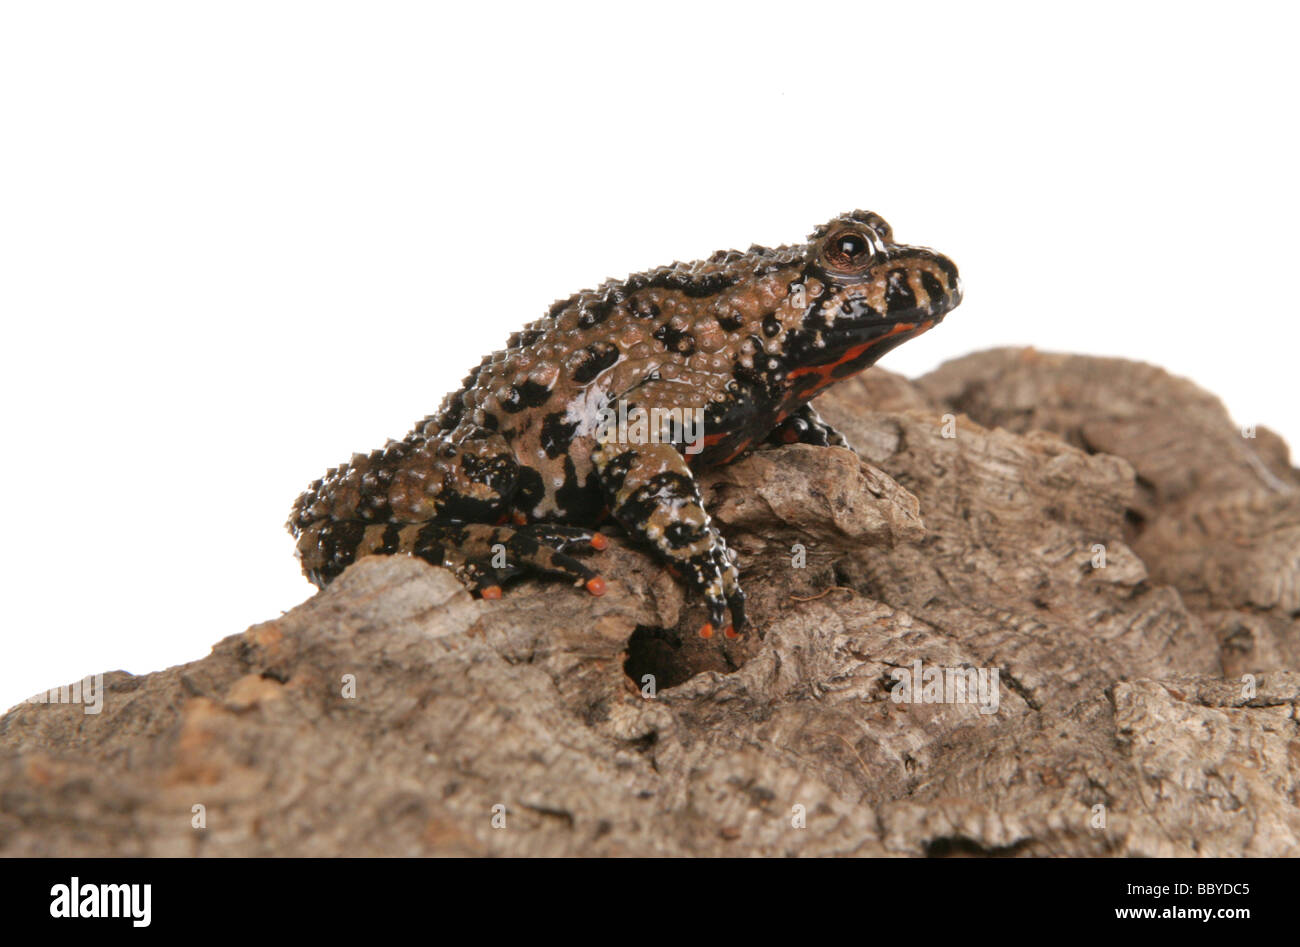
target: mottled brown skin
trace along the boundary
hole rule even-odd
[[[830,220],[801,245],[718,252],[705,261],[664,267],[573,295],[510,339],[505,350],[491,354],[404,439],[331,470],[298,498],[289,521],[305,574],[321,587],[364,555],[408,553],[448,567],[482,597],[498,597],[503,581],[525,572],[558,573],[600,595],[604,581],[575,555],[605,547],[595,527],[610,518],[647,545],[705,600],[709,613],[706,636],[732,615],[729,636],[744,625],[744,602],[734,558],[702,506],[693,474],[766,442],[848,446],[807,404],[823,387],[868,367],[886,352],[938,323],[962,299],[957,269],[944,257],[927,249],[895,244],[888,223],[873,213],[859,211]],[[682,443],[630,443],[598,436],[596,413],[621,401],[634,409],[704,408],[703,450],[689,454]]]

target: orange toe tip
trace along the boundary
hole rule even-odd
[[[714,633],[714,629],[711,623],[705,623],[701,628],[699,632],[700,636],[707,639],[712,637]]]
[[[735,629],[734,625],[728,625],[724,630],[724,636],[728,638],[733,639],[740,637],[739,633]]]
[[[604,594],[606,590],[606,582],[602,577],[596,576],[586,582],[586,589],[594,596],[599,596]]]
[[[592,534],[590,541],[591,547],[597,551],[601,551],[607,548],[609,544],[609,539],[598,532]]]
[[[502,596],[502,590],[500,586],[495,586],[495,585],[483,589],[480,596],[484,599],[500,599]]]
[[[527,525],[528,521],[527,516],[522,513],[515,513],[513,519],[515,524],[520,526]]]

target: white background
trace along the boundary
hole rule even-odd
[[[857,207],[883,212],[901,240],[936,246],[961,266],[967,300],[942,327],[885,358],[885,367],[915,376],[970,350],[1009,344],[1154,361],[1220,394],[1237,421],[1265,424],[1300,442],[1294,399],[1297,351],[1296,18],[1285,5],[1090,3],[1071,12],[1044,5],[817,3],[556,6],[223,2],[5,4],[0,17],[0,313],[3,323],[3,649],[0,707],[85,674],[119,667],[139,674],[203,656],[211,644],[308,597],[282,525],[294,496],[329,466],[407,432],[480,358],[556,299],[607,278],[728,247],[796,242],[826,218]]]

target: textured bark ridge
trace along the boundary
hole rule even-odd
[[[340,854],[1283,855],[1300,852],[1300,480],[1278,437],[1262,429],[1246,438],[1211,395],[1150,365],[998,349],[955,361],[914,383],[878,370],[837,387],[817,405],[861,452],[795,446],[762,451],[708,476],[706,500],[740,554],[758,635],[733,642],[691,636],[701,614],[651,559],[615,540],[600,559],[610,590],[598,599],[559,584],[520,583],[500,601],[475,602],[447,572],[410,559],[364,559],[304,606],[218,643],[207,658],[151,675],[106,674],[103,712],[88,716],[75,704],[21,704],[0,721],[0,852],[5,854],[292,855]],[[934,670],[959,669],[994,689],[969,693],[922,686]],[[919,669],[916,689],[899,689]]]

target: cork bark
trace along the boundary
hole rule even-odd
[[[304,606],[218,642],[206,658],[151,675],[106,674],[102,713],[73,704],[22,704],[0,720],[0,853],[10,855],[1290,855],[1300,851],[1300,479],[1275,434],[1237,429],[1215,397],[1155,367],[1127,361],[1002,349],[970,355],[913,382],[877,369],[834,388],[817,406],[859,451],[795,446],[764,450],[706,476],[706,503],[739,553],[758,631],[738,641],[695,637],[702,613],[658,564],[616,538],[598,560],[610,590],[598,599],[559,583],[521,582],[500,601],[474,601],[446,571],[406,558],[364,559]],[[986,692],[923,687],[935,672],[954,681],[957,671]]]

